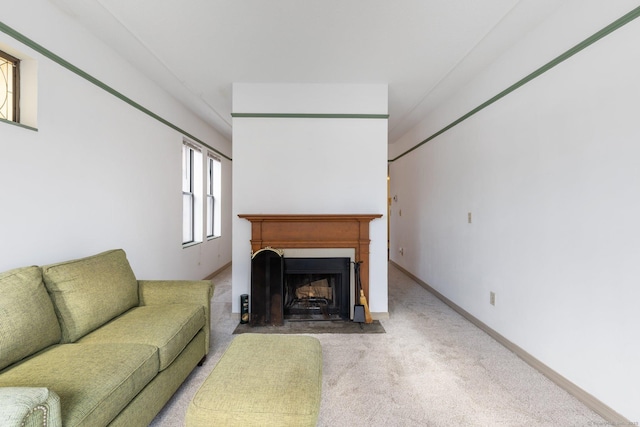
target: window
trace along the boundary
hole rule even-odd
[[[182,148],[182,180],[183,232],[182,240],[183,246],[190,246],[201,242],[205,239],[211,239],[221,236],[221,161],[219,157],[210,151],[203,153],[200,146],[185,139]]]
[[[19,122],[19,88],[20,60],[0,50],[0,119],[16,122]]]
[[[183,163],[182,180],[183,208],[183,244],[189,244],[201,241],[202,229],[202,198],[198,196],[202,193],[202,158],[200,148],[184,140],[182,156]]]
[[[221,234],[221,162],[218,157],[209,152],[207,156],[207,238],[219,237]]]

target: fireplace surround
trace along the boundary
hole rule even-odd
[[[369,298],[369,224],[373,219],[382,218],[381,214],[241,214],[237,216],[251,222],[251,251],[254,253],[266,247],[281,248],[353,248],[355,252],[355,260],[362,262],[360,270],[362,288],[367,299]]]
[[[353,261],[361,261],[360,274],[362,288],[367,298],[369,294],[369,224],[373,219],[383,217],[379,214],[296,215],[258,214],[241,214],[237,216],[251,222],[252,277],[251,282],[251,325],[282,325],[285,318],[296,319],[296,315],[313,320],[330,320],[334,318],[349,319],[354,301],[353,288],[350,279],[350,268]],[[334,262],[345,264],[343,272],[338,273],[336,268],[323,266],[324,272],[315,271],[316,267],[310,267],[309,271],[304,272],[300,271],[300,261],[291,259],[286,261],[283,257],[284,249],[292,251],[332,251],[349,250],[354,256]],[[262,277],[266,269],[260,260],[254,268],[256,254],[275,258],[270,263],[274,266],[280,263],[280,271],[272,277]],[[298,271],[290,278],[285,272],[285,264],[289,265],[289,270]],[[308,283],[291,284],[289,280],[307,280]],[[296,298],[295,292],[303,293],[302,298]],[[269,271],[273,272],[275,267],[268,267]],[[304,294],[311,292],[312,298]]]

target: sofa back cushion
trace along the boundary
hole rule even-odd
[[[131,308],[138,305],[138,288],[136,279],[123,250],[118,249],[105,252],[88,257],[42,267],[45,284],[53,302],[61,326],[63,343],[73,342]]]
[[[41,269],[35,266],[11,270],[0,274],[0,370],[34,353],[60,341],[61,337],[61,332],[52,303],[43,283]]]

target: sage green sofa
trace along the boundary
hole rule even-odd
[[[210,281],[153,281],[136,279],[123,250],[117,249],[80,259],[40,267],[31,266],[0,273],[0,426],[147,426],[195,367],[208,354],[210,335],[210,303],[214,288]]]

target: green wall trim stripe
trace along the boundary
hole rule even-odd
[[[323,114],[301,113],[233,113],[230,115],[234,118],[307,118],[332,119],[336,118],[341,119],[389,119],[389,114]]]
[[[0,119],[0,120],[1,123],[5,123],[11,125],[17,126],[23,128],[33,131],[38,131],[38,129],[33,127],[16,122],[4,119]]]
[[[121,100],[138,110],[194,141],[208,148],[228,160],[232,159],[193,135],[174,124],[156,114],[114,89],[70,63],[59,56],[0,21],[0,30],[11,37],[34,50],[58,64]]]
[[[448,125],[411,148],[388,162],[393,162],[403,157],[444,133],[477,113],[492,104],[539,76],[591,45],[640,16],[640,6],[628,13],[588,38],[552,60],[517,82]]]

